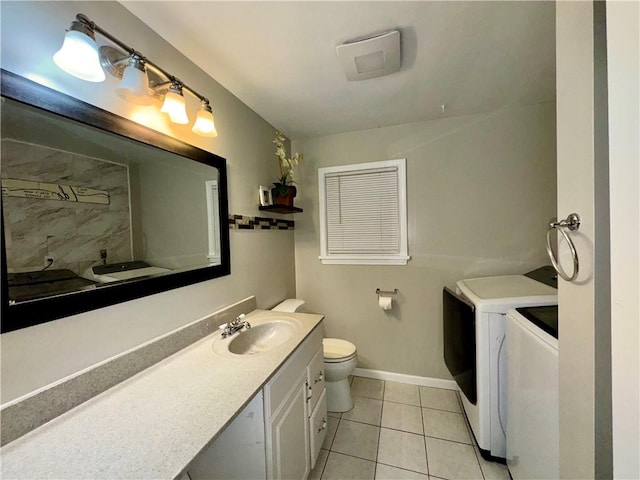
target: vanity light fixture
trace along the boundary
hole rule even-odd
[[[192,129],[193,133],[203,136],[212,137],[216,137],[217,133],[214,122],[214,118],[211,107],[208,102],[202,100],[202,102]]]
[[[138,55],[132,55],[129,59],[127,64],[122,74],[122,80],[115,90],[118,95],[125,100],[138,105],[147,106],[152,103],[149,91],[149,81],[144,61]]]
[[[105,75],[101,65],[97,46],[95,42],[95,32],[91,25],[78,19],[72,23],[65,35],[62,47],[54,54],[53,58],[56,65],[66,72],[78,78],[92,82],[101,82],[105,80]]]
[[[181,84],[177,82],[173,82],[165,95],[163,104],[160,111],[168,114],[172,122],[180,124],[187,124],[189,121],[186,111],[186,106],[184,97],[182,92],[183,88]]]
[[[77,14],[65,36],[63,46],[54,56],[54,61],[62,70],[82,80],[100,82],[105,80],[105,71],[122,80],[116,89],[117,94],[127,101],[140,105],[151,105],[154,96],[165,95],[161,111],[168,114],[173,123],[184,124],[189,123],[183,91],[201,100],[201,104],[192,131],[196,134],[209,137],[217,136],[211,107],[208,99],[191,88],[141,54],[101,28],[83,14]],[[106,45],[97,47],[94,33],[98,33],[119,48]]]

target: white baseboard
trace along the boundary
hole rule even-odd
[[[453,390],[458,390],[459,388],[454,380],[449,380],[411,375],[375,370],[359,368],[355,368],[353,375],[356,376],[391,381],[402,383],[446,389]]]

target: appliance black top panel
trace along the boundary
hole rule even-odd
[[[549,266],[544,266],[531,271],[524,275],[528,277],[545,284],[557,289],[557,273],[551,265],[547,265]]]
[[[530,307],[516,308],[517,311],[534,324],[557,339],[558,337],[558,306],[541,306],[539,307]]]

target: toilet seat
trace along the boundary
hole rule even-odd
[[[356,357],[357,354],[355,345],[345,340],[332,338],[323,338],[323,345],[324,363],[340,363],[348,361]]]

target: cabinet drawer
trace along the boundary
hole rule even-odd
[[[276,411],[289,392],[296,381],[305,369],[307,365],[319,348],[322,348],[322,324],[319,324],[302,343],[268,383],[265,387],[265,417],[270,418]]]
[[[327,414],[327,409],[326,390],[323,388],[319,398],[318,402],[309,419],[309,427],[311,463],[311,468],[314,468],[319,453],[327,432],[328,419]]]
[[[307,367],[307,381],[310,388],[309,391],[309,412],[312,412],[316,405],[322,393],[325,389],[324,370],[324,362],[323,347],[321,346],[316,352]]]

